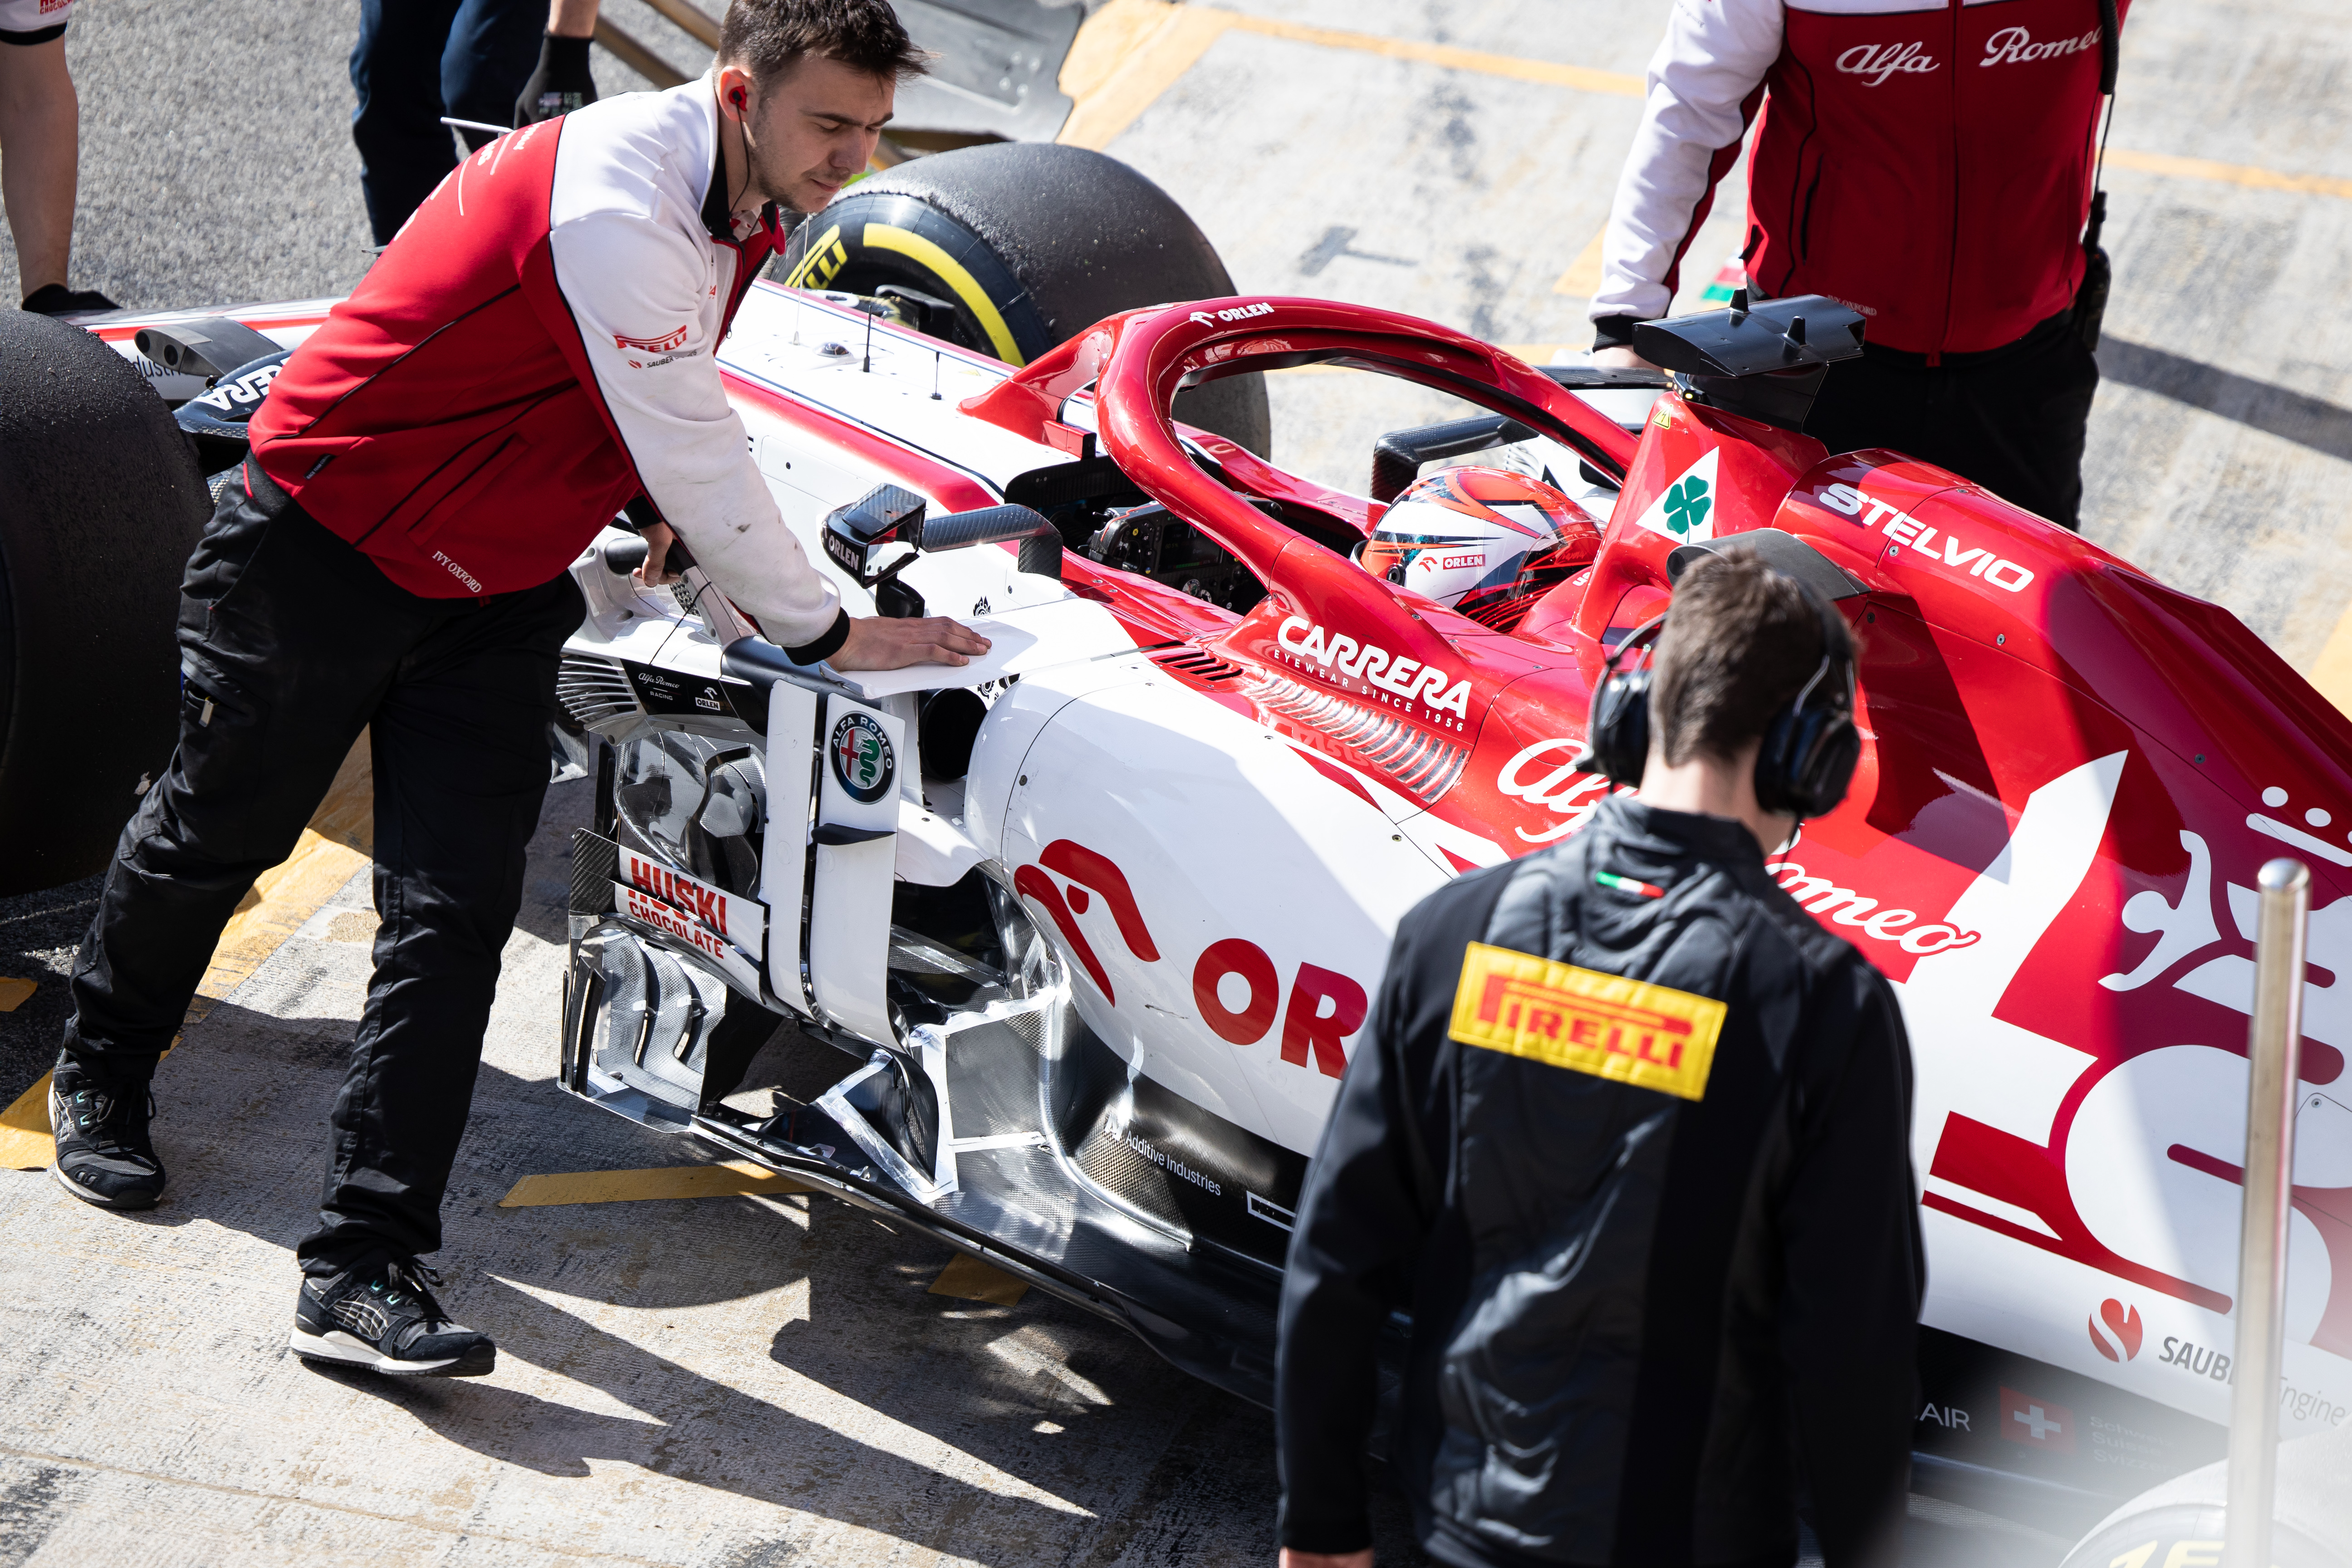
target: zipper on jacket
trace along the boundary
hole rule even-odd
[[[1949,337],[1956,285],[1958,247],[1960,224],[1960,163],[1961,142],[1959,92],[1961,28],[1963,0],[1949,0],[1948,102],[1949,108],[1951,213],[1946,253],[1945,307],[1939,336],[1926,356],[1927,366],[1939,366]]]

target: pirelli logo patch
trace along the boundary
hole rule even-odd
[[[1588,970],[1475,942],[1466,948],[1448,1033],[1456,1041],[1696,1100],[1702,1100],[1726,1009],[1723,1002],[1628,978]]]

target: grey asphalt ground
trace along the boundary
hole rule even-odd
[[[190,1033],[158,1082],[172,1195],[152,1217],[107,1216],[71,1203],[40,1172],[0,1173],[0,1563],[655,1563],[749,1568],[775,1563],[1270,1563],[1275,1488],[1269,1419],[1182,1377],[1107,1325],[1035,1294],[1007,1309],[925,1293],[947,1253],[836,1205],[792,1196],[501,1211],[494,1205],[520,1174],[695,1163],[703,1155],[566,1100],[551,1084],[565,831],[583,808],[572,786],[551,800],[447,1215],[451,1305],[506,1347],[497,1378],[411,1387],[310,1373],[280,1350],[298,1237],[323,1161],[323,1123],[364,981],[365,879],[357,880]],[[1162,184],[1202,223],[1244,290],[1318,293],[1406,309],[1516,344],[1581,344],[1584,300],[1556,281],[1600,226],[1636,108],[1633,100],[1234,30],[1139,113],[1108,148]],[[2111,166],[2116,284],[2089,457],[2086,533],[2181,587],[2228,605],[2299,668],[2310,665],[2352,601],[2340,500],[2352,468],[2352,331],[2336,307],[2352,244],[2352,199]],[[367,263],[345,66],[357,6],[234,0],[86,0],[68,36],[85,133],[74,281],[142,308],[344,292]],[[2335,3],[2256,8],[2196,0],[2141,0],[2128,30],[2116,147],[2300,174],[2352,175],[2352,17]],[[1639,74],[1659,30],[1662,0],[1244,0],[1248,15]],[[0,1104],[44,1070],[65,1013],[64,971],[95,893],[89,884],[0,902],[0,973],[40,980],[33,999],[0,1018]],[[1277,458],[1355,484],[1373,434],[1420,416],[1344,375],[1275,377]],[[1920,1500],[1908,1562],[2050,1568],[2063,1545]],[[686,69],[703,63],[689,40],[636,0],[608,0],[607,15]],[[1686,305],[1736,242],[1737,174],[1694,252]],[[1382,1499],[1382,1562],[1413,1562],[1398,1503]],[[641,84],[600,53],[607,92]],[[0,244],[0,290],[15,288],[14,252]]]
[[[64,1196],[42,1171],[0,1174],[0,1564],[669,1563],[753,1568],[780,1564],[1271,1563],[1274,1488],[1269,1418],[1181,1374],[1118,1330],[1034,1292],[1011,1308],[927,1293],[950,1252],[835,1202],[795,1195],[501,1210],[494,1205],[522,1174],[698,1163],[696,1149],[568,1100],[551,1082],[572,829],[586,821],[586,785],[554,790],[532,856],[462,1159],[445,1205],[444,1303],[500,1342],[499,1372],[479,1382],[398,1381],[312,1370],[283,1350],[296,1282],[289,1249],[310,1222],[324,1163],[324,1125],[366,982],[373,921],[364,873],[319,911],[243,986],[193,1026],[158,1076],[159,1147],[173,1178],[164,1204],[148,1215],[109,1215]],[[814,1058],[782,1071],[829,1082],[849,1061],[793,1033],[771,1048]],[[1381,1501],[1387,1560],[1412,1561],[1400,1502]]]

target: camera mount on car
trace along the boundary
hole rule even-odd
[[[921,596],[895,579],[919,553],[1019,541],[1019,571],[1060,577],[1062,540],[1046,518],[1026,506],[1003,505],[927,518],[925,499],[905,488],[885,484],[826,515],[822,537],[826,554],[862,586],[875,594],[878,612],[891,616],[921,616]]]
[[[1785,428],[1801,430],[1832,363],[1862,354],[1864,318],[1851,307],[1819,294],[1751,303],[1742,289],[1727,309],[1635,324],[1633,347],[1639,355],[1675,375],[1687,398]]]

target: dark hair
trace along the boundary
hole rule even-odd
[[[1679,764],[1698,754],[1727,762],[1746,744],[1763,736],[1772,719],[1817,673],[1824,652],[1821,615],[1795,581],[1771,569],[1751,551],[1737,550],[1705,556],[1687,569],[1677,582],[1657,650],[1651,689],[1651,727],[1669,764]]]
[[[812,56],[835,60],[854,69],[903,82],[927,73],[927,54],[916,47],[887,0],[730,0],[721,23],[718,58],[745,68],[762,93],[803,58]]]

